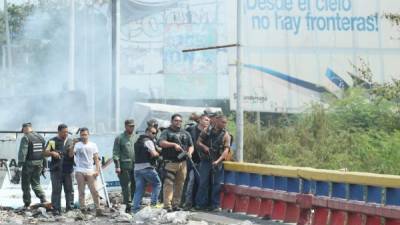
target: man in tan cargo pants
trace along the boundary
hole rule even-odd
[[[178,114],[174,114],[171,118],[171,126],[164,130],[161,134],[159,140],[160,147],[162,147],[161,155],[165,161],[165,168],[166,174],[164,180],[163,194],[164,198],[163,200],[164,208],[169,212],[182,210],[179,208],[181,201],[182,191],[186,177],[187,167],[186,158],[191,156],[194,150],[192,140],[189,133],[181,128],[182,122],[182,116]],[[186,153],[186,157],[182,156]]]

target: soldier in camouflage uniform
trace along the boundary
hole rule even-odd
[[[133,174],[134,162],[134,143],[135,143],[133,131],[135,126],[133,121],[135,120],[129,119],[125,121],[125,131],[121,134],[115,138],[113,150],[113,158],[115,166],[115,171],[117,174],[120,181],[123,197],[123,202],[126,206],[126,211],[128,214],[131,210],[131,202],[133,198],[132,194],[135,190],[135,182]]]
[[[48,205],[45,195],[40,185],[40,176],[42,172],[43,168],[43,159],[44,161],[43,152],[45,142],[44,138],[40,135],[32,131],[31,123],[26,123],[21,127],[24,134],[21,140],[18,156],[18,169],[22,169],[21,181],[21,185],[23,193],[23,201],[25,207],[29,207],[31,203],[30,187],[31,189],[31,186],[35,194],[40,200],[42,204]]]

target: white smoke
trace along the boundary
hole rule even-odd
[[[35,129],[55,130],[58,123],[66,123],[72,126],[87,126],[94,131],[97,127],[108,128],[111,123],[111,15],[110,4],[101,1],[87,2],[75,1],[75,26],[71,25],[71,1],[39,1],[34,4],[34,10],[27,18],[23,25],[22,34],[18,39],[13,39],[13,63],[12,74],[2,70],[0,97],[0,130],[18,130],[23,122],[32,122]],[[69,88],[70,70],[70,52],[71,45],[70,36],[73,27],[75,35],[74,73],[75,80],[73,89]]]

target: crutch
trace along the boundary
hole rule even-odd
[[[110,159],[108,159],[103,166],[100,166],[100,179],[102,186],[102,187],[98,189],[98,191],[102,189],[104,192],[104,194],[106,201],[108,207],[111,207],[111,205],[107,189],[105,180],[104,179],[103,172],[103,168],[105,168],[109,165],[111,164],[112,160]]]

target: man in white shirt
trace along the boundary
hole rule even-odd
[[[100,172],[100,165],[97,145],[94,143],[89,141],[89,132],[88,128],[80,128],[80,137],[81,141],[75,144],[74,148],[75,160],[75,175],[78,186],[79,198],[80,207],[82,211],[85,211],[85,188],[86,184],[87,184],[91,193],[96,209],[96,216],[102,216],[102,211],[100,207],[100,203],[99,194],[96,188],[96,179]]]

